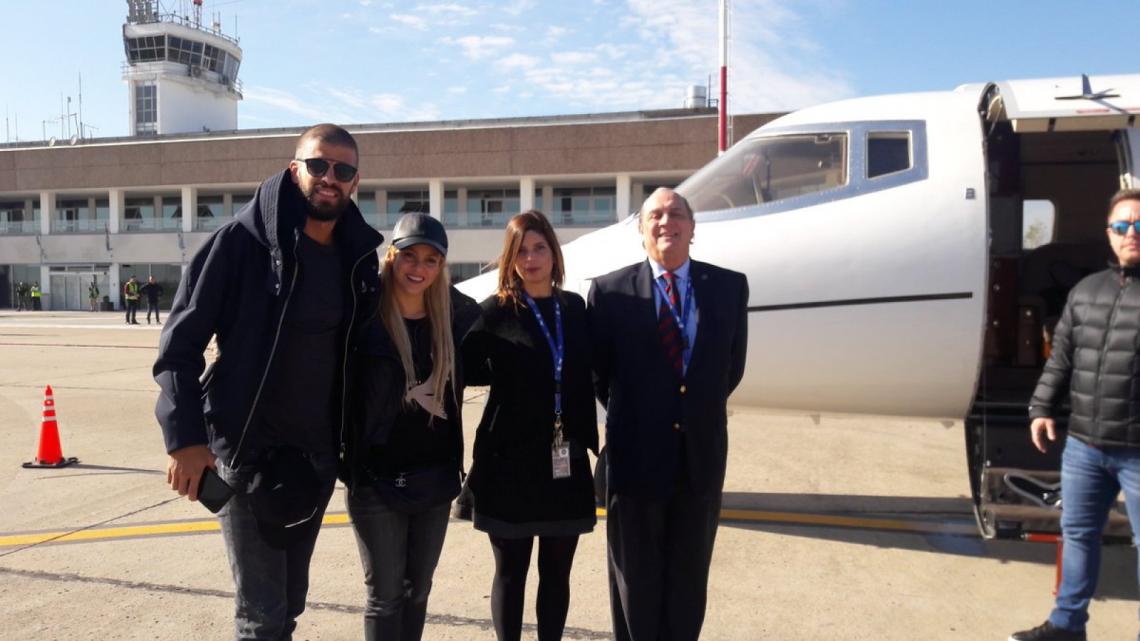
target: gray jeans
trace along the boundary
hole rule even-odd
[[[356,536],[361,557],[367,590],[364,628],[366,641],[419,641],[422,636],[432,579],[442,548],[448,524],[450,503],[444,503],[416,513],[408,514],[389,509],[379,498],[373,488],[362,484],[348,494],[346,502]]]
[[[240,641],[290,641],[296,625],[296,618],[304,611],[309,579],[309,567],[323,516],[335,482],[333,460],[317,464],[320,477],[329,479],[317,512],[311,519],[302,524],[287,528],[259,523],[255,517],[244,490],[253,471],[247,466],[235,472],[218,461],[218,470],[223,479],[238,491],[218,514],[235,586],[235,640]]]

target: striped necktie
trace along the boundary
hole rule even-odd
[[[679,305],[679,298],[676,285],[676,276],[670,272],[664,272],[661,277],[664,283],[665,292],[669,300],[662,299],[658,312],[659,319],[657,332],[667,358],[673,366],[678,376],[683,376],[683,342],[680,330],[668,303],[676,310]]]

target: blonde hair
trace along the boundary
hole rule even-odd
[[[434,397],[443,405],[448,382],[455,380],[455,354],[451,318],[450,280],[444,256],[440,266],[440,273],[424,293],[427,316],[431,329],[432,380]],[[400,250],[390,245],[382,261],[381,280],[383,284],[380,303],[380,317],[394,344],[405,372],[405,403],[411,403],[410,391],[416,384],[411,341],[402,315],[396,301],[394,290],[394,264]]]

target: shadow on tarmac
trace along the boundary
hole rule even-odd
[[[73,478],[84,476],[118,474],[134,474],[165,475],[167,471],[142,468],[122,467],[86,464],[82,463],[77,463],[67,467],[70,470],[88,470],[84,473],[60,474],[53,474],[49,476],[45,476],[38,480]]]
[[[722,521],[720,526],[844,543],[940,554],[989,558],[1002,563],[1034,563],[1055,567],[1056,551],[1055,545],[1009,540],[986,540],[977,535],[968,535],[876,529],[872,526],[853,527],[756,521]],[[938,522],[958,526],[975,523],[970,498],[951,498],[755,493],[724,492],[723,508],[825,514],[844,517],[877,518],[916,522]],[[1097,598],[1136,600],[1137,596],[1137,552],[1130,546],[1110,545],[1103,550]],[[1000,581],[1000,570],[987,580]]]
[[[9,576],[70,584],[83,583],[110,586],[115,588],[160,593],[173,593],[233,600],[233,591],[118,579],[119,578],[91,576],[72,573],[63,573],[0,567],[0,576]],[[443,614],[428,613],[427,624],[460,627],[474,626],[484,631],[494,630],[492,620]],[[330,611],[362,616],[365,608],[361,605],[350,605],[341,603],[308,601],[305,606],[310,609]],[[572,627],[565,627],[563,638],[572,639],[602,640],[613,638],[609,632]],[[523,630],[532,634],[538,633],[535,624],[523,623]]]

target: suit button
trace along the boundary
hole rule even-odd
[[[674,423],[673,424],[673,428],[675,431],[679,431],[681,428],[681,427],[680,423],[676,422]]]

